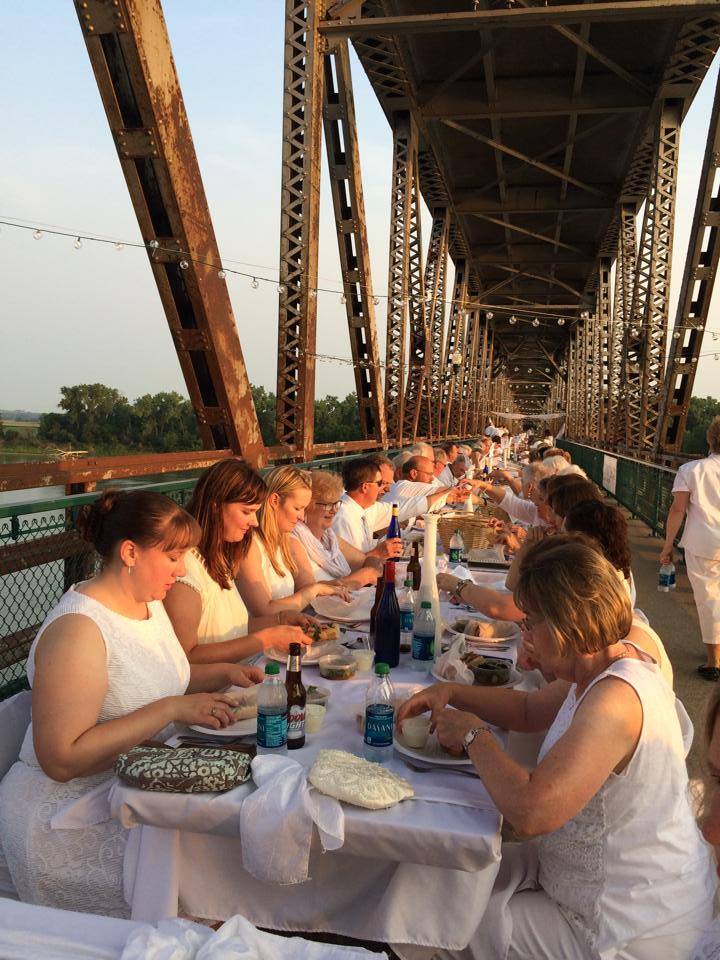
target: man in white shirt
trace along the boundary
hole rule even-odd
[[[344,464],[342,473],[345,492],[333,522],[333,529],[337,535],[366,554],[377,546],[377,533],[388,528],[392,514],[392,502],[399,501],[379,502],[378,498],[385,483],[381,469],[373,459],[369,457],[353,459]],[[398,515],[401,521],[420,513],[427,513],[428,506],[424,495],[418,495],[410,503],[399,503]],[[392,541],[392,556],[399,556],[402,551],[401,540]]]
[[[418,510],[415,516],[442,508],[446,502],[458,502],[467,499],[468,491],[448,486],[437,487],[431,483],[434,478],[433,463],[429,458],[416,456],[407,461],[402,467],[402,479],[395,482],[383,499],[387,503],[396,502],[403,507],[405,515],[411,509],[419,497],[426,501],[426,507],[423,511]]]

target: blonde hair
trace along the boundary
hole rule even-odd
[[[716,454],[720,453],[720,415],[714,417],[710,423],[707,432],[707,440],[711,454]]]
[[[613,567],[583,534],[558,534],[538,543],[524,556],[514,598],[517,605],[528,614],[540,616],[547,624],[560,655],[597,653],[626,637],[632,626],[632,610],[628,593]]]
[[[276,467],[265,476],[268,496],[258,513],[259,526],[253,534],[260,538],[266,548],[271,565],[279,576],[284,576],[285,572],[282,565],[294,575],[297,571],[297,566],[291,554],[289,535],[280,531],[277,522],[276,508],[270,504],[270,497],[274,492],[282,501],[298,490],[305,489],[312,491],[311,476],[309,472],[300,470],[290,465]],[[282,564],[277,560],[278,551],[282,559]]]
[[[339,474],[328,471],[316,469],[308,472],[312,491],[312,503],[322,502],[329,503],[333,503],[341,498],[344,489],[342,479]]]

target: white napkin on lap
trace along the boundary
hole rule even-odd
[[[260,880],[284,884],[301,883],[308,879],[309,857],[312,838],[313,824],[317,826],[323,850],[337,850],[344,844],[344,814],[338,801],[309,788],[304,768],[295,760],[286,756],[260,755],[252,761],[252,777],[258,789],[244,800],[240,813],[240,830],[244,868],[253,876]]]
[[[186,920],[174,919],[159,922],[156,926],[145,924],[132,932],[126,942],[120,960],[193,960],[198,956],[201,949],[213,935],[212,929]]]

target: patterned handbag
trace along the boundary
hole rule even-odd
[[[161,746],[150,746],[140,745],[119,756],[114,769],[119,779],[131,786],[148,791],[189,793],[220,792],[230,790],[249,779],[251,758],[248,754],[217,747],[193,747],[174,749]]]

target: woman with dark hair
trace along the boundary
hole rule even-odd
[[[267,648],[286,650],[291,642],[308,643],[310,638],[300,629],[313,621],[299,612],[283,611],[249,620],[247,609],[235,582],[243,558],[247,555],[252,536],[251,531],[258,526],[257,513],[267,497],[267,487],[261,476],[241,460],[233,458],[214,463],[199,479],[186,509],[200,525],[200,541],[185,557],[186,574],[179,578],[165,599],[165,608],[190,662],[201,663],[243,660]]]
[[[576,482],[553,485],[552,492],[547,494],[547,501],[554,516],[556,526],[558,530],[562,529],[567,514],[578,504],[588,501],[602,502],[603,495],[598,487],[591,481],[579,477],[575,477]],[[549,479],[563,479],[561,477]]]
[[[263,679],[259,669],[231,664],[189,665],[161,602],[177,577],[184,575],[184,553],[201,538],[197,522],[168,497],[140,490],[124,492],[106,491],[82,514],[78,526],[102,558],[102,569],[94,578],[71,587],[47,616],[30,649],[26,669],[32,689],[32,719],[19,758],[0,784],[0,835],[12,878],[22,900],[42,905],[122,917],[129,913],[123,894],[123,855],[128,832],[113,819],[80,829],[52,829],[53,817],[70,801],[76,800],[113,776],[113,766],[119,755],[148,738],[164,739],[174,723],[199,724],[217,729],[233,722],[233,697],[217,691],[231,684],[248,686]]]

